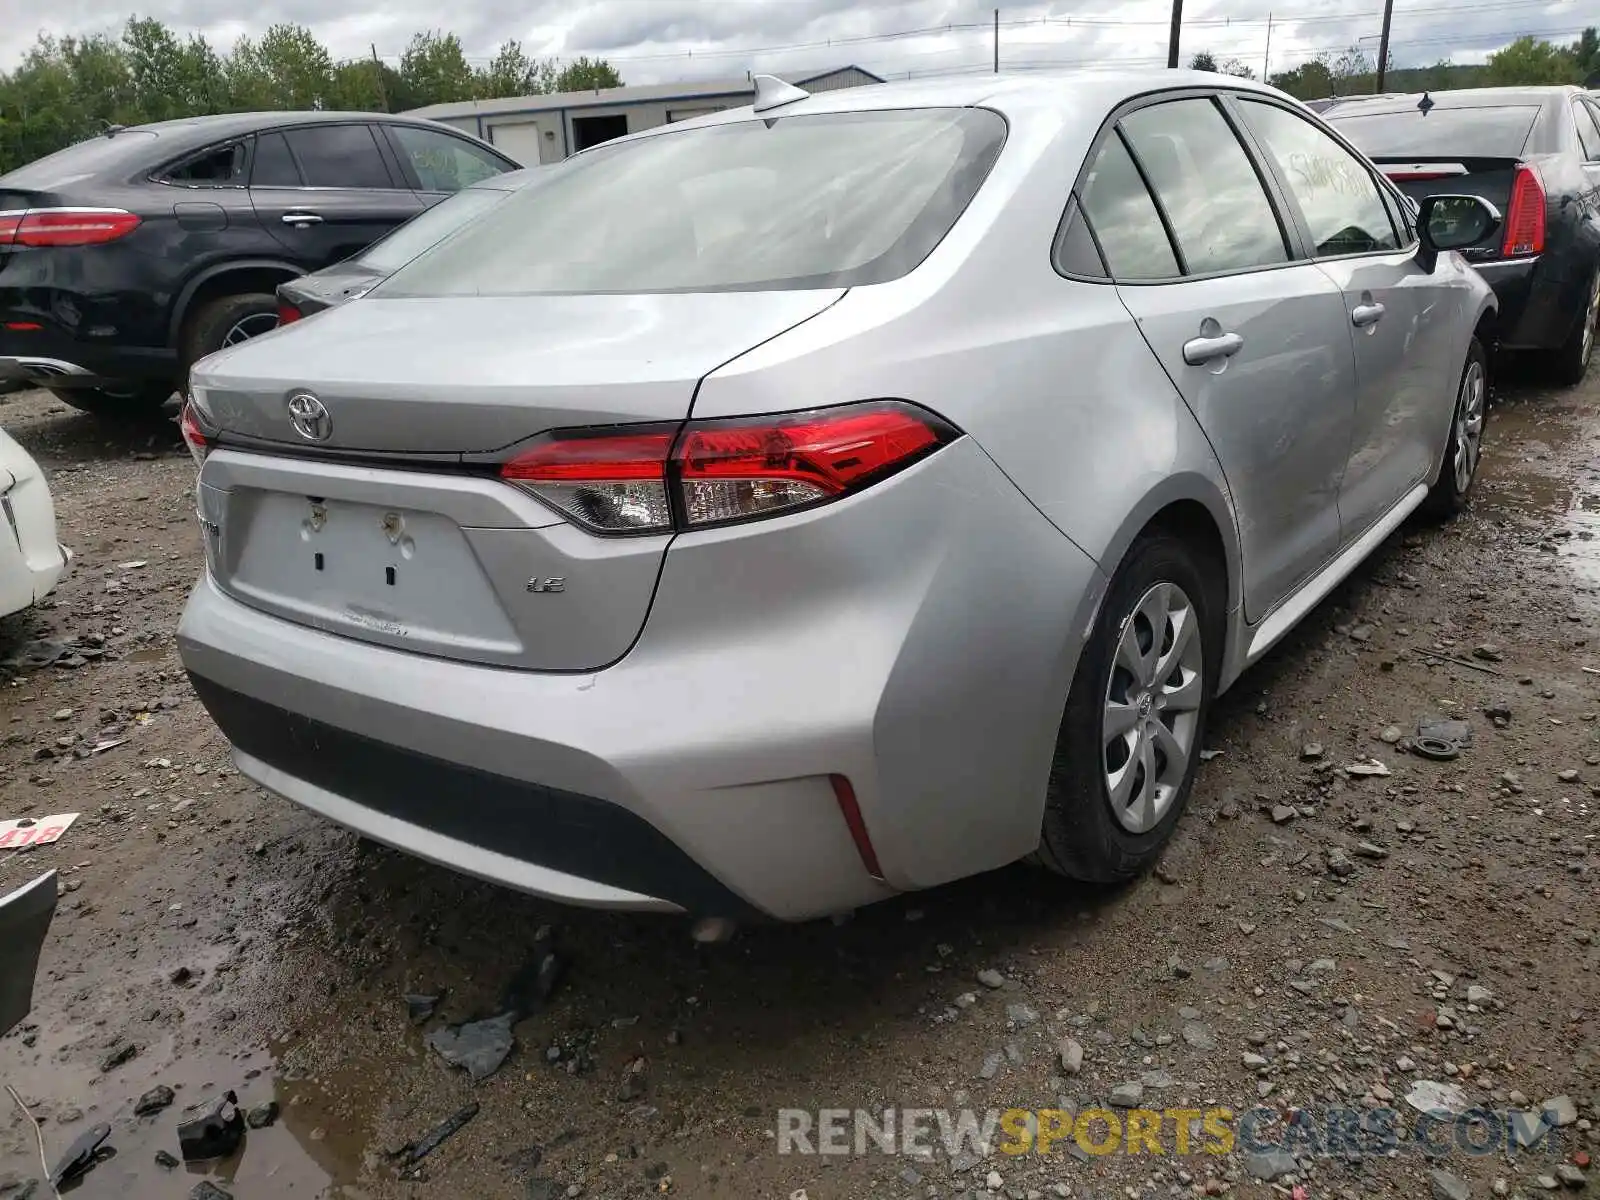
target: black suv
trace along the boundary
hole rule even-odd
[[[277,325],[276,285],[350,256],[451,192],[519,165],[482,142],[441,124],[384,115],[280,112],[211,116],[116,129],[0,176],[0,376],[48,387],[73,406],[99,415],[152,411],[183,385],[191,363],[217,349]]]

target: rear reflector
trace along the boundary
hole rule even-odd
[[[208,440],[198,420],[191,401],[185,400],[180,417],[180,428],[182,436],[197,464],[202,464],[209,450]]]
[[[1507,256],[1540,253],[1544,248],[1546,229],[1546,197],[1539,174],[1533,166],[1524,164],[1517,167],[1513,183],[1509,208],[1505,223],[1505,234],[1502,251]]]
[[[45,208],[0,214],[0,245],[17,245],[35,247],[88,245],[105,243],[123,237],[139,226],[142,218],[126,210],[105,208]]]
[[[278,302],[277,311],[279,325],[286,325],[302,319],[303,313],[295,306],[285,302]]]
[[[840,810],[864,866],[870,876],[877,880],[883,880],[884,876],[851,783],[847,777],[836,774],[829,777]]]
[[[4,326],[8,331],[19,332],[27,332],[38,331],[42,329],[41,323],[29,321],[7,321]]]
[[[925,410],[898,401],[876,401],[785,415],[689,423],[681,428],[637,427],[551,433],[503,465],[500,477],[528,490],[570,518],[598,533],[659,532],[749,520],[823,503],[857,491],[908,466],[957,437],[959,432]]]

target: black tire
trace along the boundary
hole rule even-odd
[[[1222,565],[1198,554],[1187,541],[1171,532],[1156,529],[1140,536],[1118,567],[1079,661],[1068,698],[1050,775],[1037,862],[1059,874],[1086,882],[1113,884],[1133,879],[1153,865],[1178,822],[1193,787],[1208,714],[1222,657],[1226,584]],[[1126,675],[1116,663],[1117,647],[1126,625],[1144,620],[1134,609],[1158,584],[1176,585],[1188,599],[1200,640],[1201,675],[1195,725],[1182,778],[1159,821],[1145,831],[1132,831],[1115,815],[1107,775],[1109,742],[1103,736],[1103,722],[1114,671]]]
[[[126,390],[118,389],[111,390],[95,388],[50,388],[51,393],[67,404],[84,412],[105,419],[146,420],[157,416],[163,406],[172,397],[173,389],[169,386],[152,384],[131,386]]]
[[[1600,269],[1590,279],[1585,312],[1563,345],[1550,354],[1549,364],[1556,383],[1563,386],[1575,386],[1583,381],[1592,359],[1596,342],[1600,340],[1597,330],[1600,326]]]
[[[214,298],[205,302],[188,318],[181,347],[182,374],[187,378],[189,368],[198,360],[222,348],[230,335],[240,326],[257,325],[256,333],[275,327],[278,308],[275,296],[268,293],[243,293]],[[271,325],[263,319],[268,316],[273,318]]]
[[[1440,473],[1423,504],[1424,514],[1440,520],[1450,519],[1465,508],[1476,480],[1489,413],[1489,377],[1487,357],[1482,345],[1475,336],[1471,341],[1459,381]],[[1458,474],[1458,462],[1462,457],[1464,436],[1466,440],[1467,468]],[[1476,443],[1472,443],[1470,423],[1474,406],[1477,420]],[[1468,391],[1474,381],[1478,390],[1475,399]]]

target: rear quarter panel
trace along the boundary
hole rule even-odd
[[[978,615],[955,641],[984,648],[986,661],[1046,664],[1049,670],[1016,671],[997,687],[989,670],[932,670],[909,656],[895,665],[878,703],[875,730],[883,788],[861,798],[865,809],[917,801],[929,811],[970,812],[973,790],[984,779],[986,844],[998,863],[1036,846],[1051,755],[1079,651],[1097,613],[1105,582],[1144,525],[1167,503],[1198,500],[1214,516],[1227,552],[1231,607],[1237,605],[1237,538],[1223,477],[1211,449],[1110,285],[1071,282],[1053,270],[1050,249],[1085,147],[1101,116],[1063,109],[1010,117],[1011,135],[992,176],[949,235],[921,266],[896,282],[854,289],[827,311],[709,374],[698,389],[692,416],[707,418],[898,397],[924,405],[965,430],[1002,488],[1016,488],[1026,520],[997,521],[968,533],[1004,548],[977,577],[926,594],[906,646],[914,648],[927,628],[953,635],[963,627],[949,607]],[[972,861],[971,830],[953,820],[917,822],[917,845],[893,847],[897,878],[927,884]],[[909,716],[939,711],[948,719],[976,708],[1007,714],[1004,723],[974,717],[983,739],[962,738],[960,721]],[[1099,568],[1089,577],[1057,569],[1070,542]],[[670,595],[676,548],[670,551],[658,603]],[[1039,602],[1038,584],[1061,580],[1054,603]],[[1003,512],[974,488],[969,507]],[[949,656],[934,655],[928,662],[950,667]]]

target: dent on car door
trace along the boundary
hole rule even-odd
[[[1105,139],[1082,190],[1083,206],[1123,301],[1210,440],[1232,491],[1239,531],[1245,613],[1256,621],[1331,556],[1341,539],[1337,497],[1347,455],[1353,409],[1354,369],[1340,293],[1324,273],[1300,261],[1264,183],[1215,98],[1200,96],[1149,104],[1125,115]]]
[[[298,260],[320,268],[355,254],[424,207],[410,187],[402,186],[368,123],[303,125],[259,134],[257,140],[251,178],[251,199],[259,219]]]
[[[1345,325],[1355,358],[1358,389],[1350,452],[1338,503],[1347,539],[1372,526],[1429,475],[1438,458],[1454,400],[1465,347],[1462,307],[1469,293],[1456,285],[1454,272],[1424,270],[1397,202],[1385,203],[1386,190],[1365,162],[1303,116],[1268,101],[1239,97],[1238,109],[1279,178],[1310,253],[1341,291],[1347,315]]]

